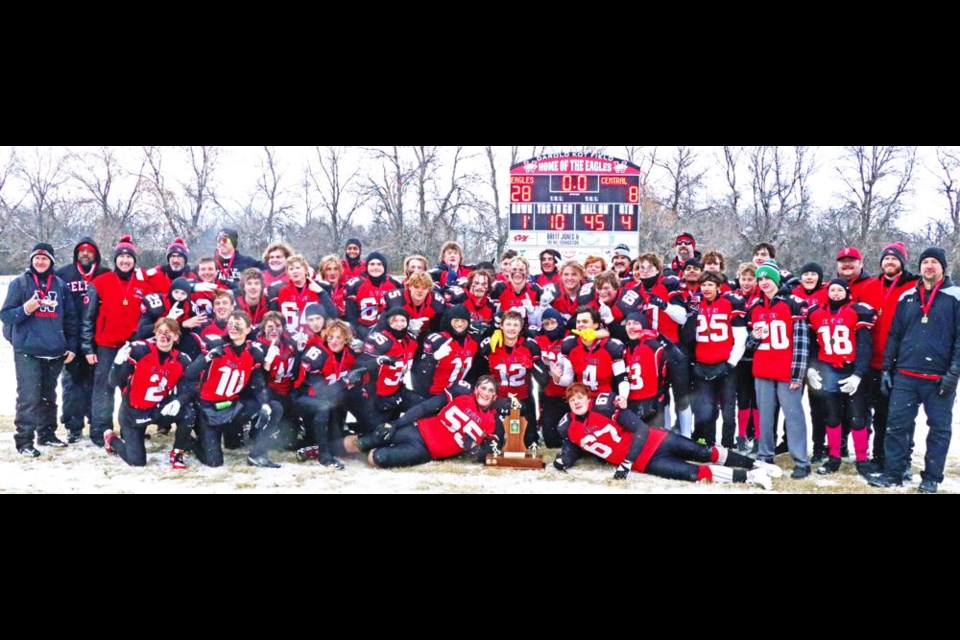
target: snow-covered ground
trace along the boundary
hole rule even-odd
[[[121,493],[453,493],[764,493],[759,487],[744,485],[696,484],[666,480],[634,473],[625,483],[612,481],[614,467],[591,461],[582,463],[565,475],[549,467],[544,471],[516,471],[492,469],[458,460],[430,464],[410,469],[386,471],[370,469],[361,459],[347,460],[345,471],[337,472],[312,463],[298,463],[292,452],[278,452],[271,456],[283,465],[280,469],[262,469],[246,466],[244,454],[226,451],[226,465],[218,469],[206,468],[190,457],[188,470],[174,471],[169,466],[167,457],[173,436],[155,436],[147,443],[148,467],[133,469],[88,441],[61,449],[39,448],[44,455],[33,460],[18,456],[13,445],[13,417],[15,410],[16,386],[11,345],[0,338],[0,492]],[[825,477],[814,475],[800,482],[785,477],[774,481],[774,492],[835,493],[876,492],[854,473],[852,464],[845,464],[840,473]],[[960,437],[952,438],[946,479],[940,490],[960,493]],[[922,412],[916,433],[917,447],[913,460],[915,477],[922,465],[926,429]],[[787,455],[776,459],[789,472],[791,464]],[[0,279],[0,300],[5,298],[7,279]],[[954,431],[960,426],[960,410],[954,412]],[[900,492],[913,492],[919,477]],[[554,459],[554,450],[544,452],[548,463]]]

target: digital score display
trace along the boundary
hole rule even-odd
[[[581,260],[588,255],[610,256],[617,244],[625,244],[632,249],[639,248],[639,220],[641,201],[641,172],[639,167],[629,162],[601,154],[571,154],[558,153],[542,155],[514,164],[510,171],[509,212],[509,246],[528,258],[537,256],[543,248],[559,249],[565,259],[577,258]]]
[[[556,231],[611,232],[636,232],[636,215],[631,211],[612,213],[585,212],[568,213],[558,212],[510,213],[510,228],[515,230],[532,231]]]

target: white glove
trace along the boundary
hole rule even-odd
[[[127,361],[131,352],[132,348],[129,342],[126,342],[118,351],[114,360],[114,364],[121,365]]]
[[[408,323],[408,331],[415,336],[419,333],[427,319],[425,318],[419,318],[415,319],[411,319]]]
[[[274,360],[278,357],[280,353],[280,349],[278,345],[278,341],[274,340],[268,350],[263,361],[268,369],[272,364]]]
[[[543,307],[549,307],[556,297],[555,294],[555,290],[553,286],[547,286],[543,291],[540,298],[540,305]]]
[[[319,294],[323,290],[322,286],[315,281],[311,280],[308,287],[310,291]]]
[[[353,339],[349,345],[349,349],[354,352],[360,352],[363,348],[363,341],[359,339]]]
[[[521,307],[516,307],[512,309],[510,309],[519,313],[525,318],[527,317],[528,309],[524,306],[519,306]]]
[[[614,317],[611,308],[605,304],[601,302],[599,306],[599,314],[602,321],[607,325],[611,325],[614,321]]]
[[[820,390],[822,387],[822,380],[821,376],[817,370],[813,368],[809,368],[807,374],[807,379],[811,388],[814,390]]]
[[[261,410],[267,417],[268,418],[270,417],[272,412],[271,408],[269,404],[266,404],[262,405]]]
[[[839,381],[840,385],[840,391],[849,395],[854,395],[857,391],[861,381],[860,377],[856,375],[852,375]]]
[[[199,293],[204,293],[216,291],[220,287],[215,283],[210,283],[200,281],[202,282],[195,282],[193,286],[193,291]]]
[[[181,302],[176,302],[170,309],[166,317],[175,320],[179,318],[184,314],[184,310],[181,306]]]
[[[533,312],[535,307],[533,303],[530,299],[525,297],[522,301],[522,305],[525,310],[529,313]]]
[[[168,416],[173,416],[177,415],[180,411],[181,405],[179,400],[175,399],[161,409],[161,415]]]
[[[452,348],[450,345],[452,341],[452,338],[446,341],[443,345],[434,352],[433,356],[437,361],[441,360],[452,352]]]
[[[308,340],[308,337],[306,333],[302,331],[299,331],[292,336],[295,341],[297,345],[298,351],[303,351],[305,347]]]

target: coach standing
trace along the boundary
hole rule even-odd
[[[77,351],[79,321],[68,286],[53,272],[54,252],[50,244],[38,243],[31,252],[29,270],[10,284],[0,316],[5,326],[4,333],[14,346],[17,387],[15,444],[20,455],[35,457],[41,455],[34,447],[35,433],[39,445],[63,447],[67,445],[56,438],[57,412],[57,381],[64,364],[72,362]]]

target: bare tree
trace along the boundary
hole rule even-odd
[[[737,232],[742,240],[748,244],[764,241],[779,243],[786,239],[791,231],[810,217],[810,201],[808,181],[813,170],[812,153],[809,147],[798,146],[785,148],[760,146],[749,148],[724,147],[725,177],[729,189],[724,207],[736,226]],[[749,193],[744,196],[740,175],[743,157],[746,157],[745,168],[749,183]]]
[[[309,162],[305,170],[305,185],[311,186],[319,198],[319,205],[311,206],[311,188],[305,188],[303,199],[306,209],[306,224],[308,228],[316,223],[325,231],[329,239],[321,248],[321,252],[337,252],[344,244],[355,214],[364,207],[369,197],[369,192],[365,193],[359,188],[359,167],[355,168],[350,167],[350,151],[348,147],[324,146],[315,148],[315,165]],[[320,211],[322,215],[314,220],[313,211]]]
[[[72,166],[70,177],[78,183],[86,195],[77,201],[79,206],[91,208],[97,213],[91,222],[98,235],[110,238],[117,237],[125,232],[133,233],[142,211],[139,206],[144,186],[144,171],[147,162],[146,157],[141,158],[138,169],[131,171],[127,170],[121,165],[114,148],[103,146],[92,152],[71,155],[69,159]]]
[[[72,209],[64,200],[61,194],[61,187],[69,177],[64,169],[65,157],[55,157],[51,150],[42,153],[36,148],[31,158],[25,159],[16,166],[19,177],[27,184],[27,195],[24,201],[24,215],[16,216],[12,225],[31,242],[45,241],[56,244],[62,233],[70,225]]]
[[[953,265],[960,263],[960,149],[940,146],[936,148],[937,168],[934,172],[939,182],[939,190],[943,195],[946,215],[946,219],[939,218],[930,221],[930,243],[945,248],[948,255],[948,264]]]
[[[699,213],[696,203],[704,184],[704,180],[708,170],[704,167],[697,167],[698,159],[697,155],[691,147],[683,146],[677,146],[670,157],[656,162],[655,165],[665,170],[669,177],[666,194],[663,203],[668,208],[676,213],[678,219],[682,221],[688,215]]]
[[[215,201],[213,186],[213,177],[219,154],[219,147],[199,146],[182,147],[179,152],[186,155],[190,169],[190,178],[177,184],[169,178],[163,166],[163,152],[160,147],[143,147],[146,165],[144,192],[156,212],[162,215],[173,235],[185,238],[188,243],[194,243],[204,231],[204,222],[209,204]]]
[[[13,191],[10,179],[19,171],[19,161],[15,148],[11,148],[7,157],[0,166],[0,239],[6,240],[5,233],[9,224],[26,196],[26,192],[21,193],[20,197],[16,198],[12,195]]]
[[[835,171],[847,189],[842,195],[842,205],[830,212],[832,224],[843,243],[865,248],[876,240],[876,236],[893,228],[904,209],[904,196],[909,193],[916,157],[917,147],[878,146],[851,146],[845,148],[840,164]]]

